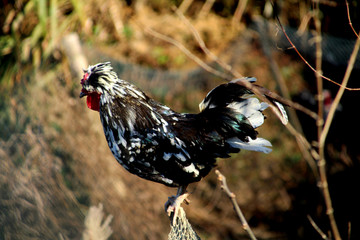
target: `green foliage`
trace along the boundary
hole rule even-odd
[[[186,61],[187,59],[185,55],[184,54],[181,54],[177,55],[174,59],[174,64],[178,66],[182,66]]]
[[[13,48],[14,48],[16,43],[15,39],[11,36],[7,35],[0,37],[0,52],[1,56],[3,56],[11,53]]]
[[[53,129],[58,133],[61,133],[63,130],[61,126],[57,123],[55,122],[51,122],[50,124]]]
[[[0,90],[8,89],[15,86],[15,77],[20,78],[15,74],[22,74],[17,71],[27,65],[36,69],[46,60],[50,57],[54,49],[64,32],[71,30],[77,27],[78,23],[81,25],[85,24],[85,19],[83,7],[80,1],[73,1],[69,4],[68,0],[30,0],[23,3],[7,3],[2,11],[6,20],[1,30],[0,43],[0,59],[1,63],[0,68]]]
[[[302,161],[303,156],[299,153],[295,152],[295,153],[290,154],[292,155],[287,155],[284,162],[290,165],[291,166],[297,164],[301,161]]]
[[[156,60],[157,64],[159,64],[161,66],[166,65],[169,61],[169,56],[167,55],[165,50],[161,47],[155,47],[152,53],[153,56]]]
[[[123,33],[124,35],[127,40],[130,40],[133,36],[134,32],[133,34],[133,28],[132,30],[131,26],[126,24],[125,26],[124,24]]]

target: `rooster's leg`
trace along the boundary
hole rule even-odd
[[[187,200],[187,198],[190,194],[186,191],[187,186],[180,186],[177,191],[177,194],[178,195],[169,197],[168,200],[165,204],[165,210],[170,218],[172,211],[173,213],[172,223],[174,226],[180,207],[181,203],[185,201],[186,203],[190,202]]]

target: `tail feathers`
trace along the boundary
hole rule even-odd
[[[249,99],[245,99],[240,102],[235,101],[227,105],[226,107],[230,109],[235,113],[237,114],[241,114],[247,118],[251,124],[253,128],[256,128],[260,126],[264,123],[264,116],[262,113],[263,109],[264,110],[268,107],[268,103],[261,102],[256,98],[247,98]]]
[[[283,105],[280,103],[274,100],[273,101],[273,102],[276,106],[277,108],[280,112],[279,116],[278,116],[282,123],[285,125],[288,123],[288,117],[285,109]]]
[[[248,150],[253,151],[261,152],[266,153],[266,154],[271,152],[272,151],[271,146],[272,146],[270,142],[268,140],[261,138],[257,138],[254,140],[249,138],[247,142],[242,141],[238,138],[229,138],[231,139],[227,139],[226,142],[229,143],[232,148]]]
[[[235,101],[239,102],[243,99],[246,99],[254,95],[253,94],[252,92],[246,88],[234,82],[228,82],[230,83],[220,85],[211,90],[204,99],[199,105],[200,111],[202,111],[206,109],[209,109],[219,107],[224,107],[230,103],[234,102]],[[254,78],[243,78],[240,80],[246,81],[254,82],[257,80]]]
[[[225,108],[230,109],[232,113],[239,121],[243,121],[245,117],[251,124],[254,129],[262,125],[264,121],[264,116],[262,113],[268,106],[268,104],[264,102],[260,102],[254,95],[250,90],[236,83],[236,82],[240,81],[244,81],[255,82],[257,78],[242,78],[230,82],[226,84],[219,85],[208,93],[204,100],[200,103],[199,107],[201,112],[208,111],[211,109],[220,109]]]
[[[256,89],[257,92],[267,98],[269,105],[269,106],[285,126],[288,122],[288,117],[284,107],[280,102],[285,103],[285,105],[287,101],[278,95],[263,87],[259,86],[255,84],[249,84],[244,82],[248,82],[247,81],[251,83],[255,82],[257,80],[254,78],[242,78],[238,79],[234,79],[229,83],[234,83],[240,85],[249,89],[254,90]]]
[[[243,149],[267,153],[271,152],[271,143],[263,138],[257,138],[257,133],[255,129],[263,124],[265,118],[262,112],[264,110],[268,107],[267,103],[261,102],[256,98],[252,92],[243,86],[236,83],[238,81],[247,81],[254,82],[256,78],[244,78],[229,83],[220,85],[209,92],[200,105],[201,115],[205,117],[211,126],[211,130],[220,134],[225,142],[229,144],[230,148],[228,152],[232,152],[236,149]]]

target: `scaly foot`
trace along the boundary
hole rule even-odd
[[[178,217],[178,212],[182,203],[184,202],[188,204],[189,202],[190,201],[186,198],[190,195],[187,191],[186,193],[186,187],[179,187],[178,191],[176,196],[172,196],[168,198],[168,200],[165,204],[165,210],[169,217],[170,217],[172,212],[173,212],[172,223],[174,225],[176,221],[177,215]]]

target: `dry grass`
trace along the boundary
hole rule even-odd
[[[103,206],[104,205],[100,204],[98,206],[94,206],[90,207],[88,214],[85,219],[85,228],[86,228],[83,233],[83,240],[105,240],[109,238],[111,236],[112,232],[111,228],[109,225],[112,219],[112,215],[108,216],[103,222],[104,213],[103,212]]]
[[[73,193],[65,186],[61,173],[62,164],[60,159],[52,154],[46,141],[41,137],[35,134],[28,128],[24,134],[15,134],[6,142],[0,141],[0,156],[2,164],[0,175],[0,199],[1,233],[4,239],[56,239],[61,235],[71,238],[77,238],[83,227],[81,223],[83,217]]]

